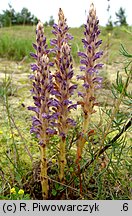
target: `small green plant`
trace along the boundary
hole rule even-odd
[[[63,190],[64,187],[58,183],[55,183],[55,188],[53,188],[51,194],[52,192],[53,197],[54,196],[58,195],[56,194],[59,193],[59,191]]]
[[[2,197],[1,195],[0,197],[1,199],[14,200],[29,200],[30,199],[30,195],[29,194],[25,194],[24,190],[22,189],[17,188],[19,187],[13,187],[12,189],[11,187],[9,194],[7,194],[7,195]]]
[[[3,99],[6,94],[9,98],[9,96],[13,96],[16,92],[16,88],[15,87],[12,83],[12,74],[8,75],[8,73],[7,75],[5,71],[5,76],[4,77],[1,81],[0,86],[0,97],[3,97]]]

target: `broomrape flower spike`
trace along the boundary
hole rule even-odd
[[[83,118],[82,135],[81,135],[77,145],[78,150],[77,151],[77,160],[80,160],[83,148],[86,141],[83,137],[83,135],[87,132],[90,120],[91,115],[95,112],[94,107],[96,105],[97,105],[95,94],[96,90],[101,87],[102,78],[98,76],[98,69],[102,68],[103,64],[97,63],[95,62],[103,55],[103,51],[96,51],[102,42],[102,40],[99,40],[98,37],[100,33],[99,26],[98,27],[99,21],[96,15],[96,11],[93,4],[91,4],[88,17],[87,20],[84,33],[85,37],[82,41],[84,46],[85,51],[83,52],[78,52],[78,54],[81,58],[80,62],[82,65],[80,68],[82,75],[78,76],[77,79],[80,79],[84,81],[83,86],[83,91],[78,93],[78,94],[82,99],[77,103],[81,105],[83,113]]]
[[[58,18],[59,18],[58,21],[58,25],[56,24],[53,25],[53,29],[52,32],[56,37],[56,39],[52,39],[50,42],[52,46],[53,46],[55,47],[51,50],[56,54],[55,62],[58,68],[59,68],[60,62],[59,63],[60,55],[60,50],[62,46],[64,41],[67,42],[70,40],[74,39],[73,38],[68,32],[69,29],[67,24],[66,21],[64,14],[61,8],[59,9]]]
[[[70,127],[75,125],[75,121],[71,118],[69,118],[69,114],[71,109],[76,109],[77,105],[78,104],[72,104],[72,101],[70,100],[71,96],[76,88],[77,88],[77,85],[73,85],[71,84],[71,80],[73,76],[73,72],[72,59],[70,52],[71,52],[71,48],[67,42],[73,38],[68,32],[68,28],[69,29],[66,23],[66,20],[63,13],[62,9],[59,9],[58,17],[59,17],[58,21],[58,25],[56,24],[53,25],[54,30],[52,31],[53,33],[56,37],[56,39],[51,40],[51,45],[53,45],[54,46],[53,51],[56,55],[55,56],[56,71],[54,75],[54,92],[52,92],[55,96],[55,100],[56,106],[55,110],[58,114],[57,127],[59,132],[60,138],[60,144],[59,165],[60,173],[59,175],[60,181],[64,181],[64,170],[66,163],[66,154],[65,150],[66,146],[66,136]]]
[[[40,21],[37,26],[36,33],[36,44],[33,44],[33,46],[36,51],[36,53],[31,53],[31,56],[36,60],[36,64],[31,64],[31,68],[34,73],[32,94],[33,92],[34,107],[28,107],[28,109],[34,111],[36,115],[32,117],[32,126],[30,132],[36,134],[39,140],[40,149],[41,153],[41,171],[40,175],[41,179],[42,191],[43,198],[46,199],[48,196],[48,191],[49,187],[48,186],[47,165],[47,154],[46,156],[47,146],[49,141],[49,137],[57,132],[52,128],[52,124],[54,120],[53,114],[51,112],[50,107],[55,105],[51,103],[52,101],[51,97],[50,99],[51,92],[53,89],[52,76],[50,70],[50,66],[53,65],[49,60],[48,56],[49,52],[48,48],[47,50],[46,38],[44,35],[44,30],[43,25]]]

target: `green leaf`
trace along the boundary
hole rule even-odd
[[[57,182],[55,185],[55,189],[58,190],[59,188],[59,184]]]
[[[74,171],[73,167],[70,167],[69,171],[70,169],[70,172],[73,172]]]
[[[61,184],[58,189],[59,190],[63,190],[63,186]]]
[[[52,195],[55,196],[57,195],[57,191],[54,189],[52,189]]]

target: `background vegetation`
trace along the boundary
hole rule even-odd
[[[14,26],[5,28],[0,28],[0,57],[2,58],[6,58],[12,60],[22,61],[24,57],[27,61],[31,61],[30,54],[31,51],[33,51],[32,44],[34,40],[35,42],[35,32],[36,26]],[[119,27],[113,27],[113,30],[109,31],[106,27],[101,27],[101,34],[100,38],[103,40],[102,50],[103,49],[105,53],[105,59],[108,54],[109,52],[109,64],[121,57],[119,53],[119,48],[121,43],[124,42],[124,45],[129,52],[130,50],[131,36],[128,31],[132,31],[132,27],[121,27],[117,26]],[[83,44],[82,46],[81,38],[83,38],[83,27],[79,27],[81,28],[72,28],[70,29],[70,33],[74,36],[74,40],[72,42],[72,53],[74,61],[78,64],[79,62],[79,58],[76,54],[78,51],[83,49]],[[51,32],[52,28],[50,26],[46,26],[45,29],[45,33],[47,37],[47,41],[50,48],[50,40],[53,36]]]

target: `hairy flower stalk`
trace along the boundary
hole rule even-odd
[[[53,29],[54,27],[53,33],[56,37],[56,39],[51,40],[51,45],[55,46],[54,47],[53,50],[55,54],[55,57],[56,71],[54,75],[54,91],[56,106],[55,111],[58,115],[58,119],[56,125],[58,129],[60,137],[60,146],[59,165],[60,173],[59,175],[60,181],[64,181],[64,171],[66,163],[66,138],[68,131],[71,126],[75,126],[75,121],[71,118],[69,118],[69,114],[71,110],[77,107],[77,104],[72,104],[72,102],[70,99],[73,92],[77,87],[77,85],[73,85],[71,84],[71,80],[73,76],[73,72],[72,59],[70,52],[71,52],[71,49],[68,43],[68,41],[72,39],[72,36],[66,31],[68,31],[68,27],[66,23],[66,20],[64,16],[63,12],[60,8],[59,10],[59,14],[58,25],[54,23]]]
[[[79,52],[78,54],[81,58],[80,64],[81,62],[82,66],[80,66],[80,70],[82,71],[82,75],[78,75],[77,78],[83,80],[83,90],[82,92],[78,92],[78,96],[79,96],[83,99],[77,102],[80,104],[82,108],[83,114],[83,118],[82,133],[78,142],[77,146],[78,150],[77,155],[78,160],[80,160],[84,145],[85,141],[84,136],[88,130],[88,128],[90,120],[91,115],[95,112],[94,107],[97,103],[96,101],[95,94],[96,90],[101,87],[102,78],[98,76],[98,69],[102,68],[103,64],[97,63],[96,60],[97,60],[102,56],[103,52],[101,51],[96,51],[101,43],[102,43],[102,40],[99,40],[98,37],[100,33],[99,26],[98,27],[99,21],[96,15],[96,11],[93,4],[91,4],[88,17],[87,22],[85,26],[85,30],[84,35],[85,35],[85,39],[81,39],[84,45],[85,52]]]
[[[28,107],[28,109],[33,111],[37,114],[33,117],[32,116],[33,121],[32,124],[31,133],[36,133],[37,137],[38,137],[39,141],[41,156],[41,171],[40,175],[42,188],[42,194],[44,199],[48,198],[48,186],[47,165],[47,157],[46,153],[47,149],[47,144],[48,146],[50,136],[57,132],[52,128],[52,127],[55,117],[55,115],[51,112],[50,107],[53,106],[51,103],[52,100],[50,96],[53,89],[52,77],[49,69],[52,64],[49,61],[48,55],[49,51],[47,48],[46,41],[46,37],[44,36],[44,32],[43,25],[40,21],[37,26],[36,33],[36,44],[32,44],[36,51],[36,54],[32,53],[31,54],[32,57],[36,60],[36,64],[31,64],[31,68],[34,73],[35,74],[31,77],[33,80],[33,88],[32,90],[34,102],[35,107]]]

